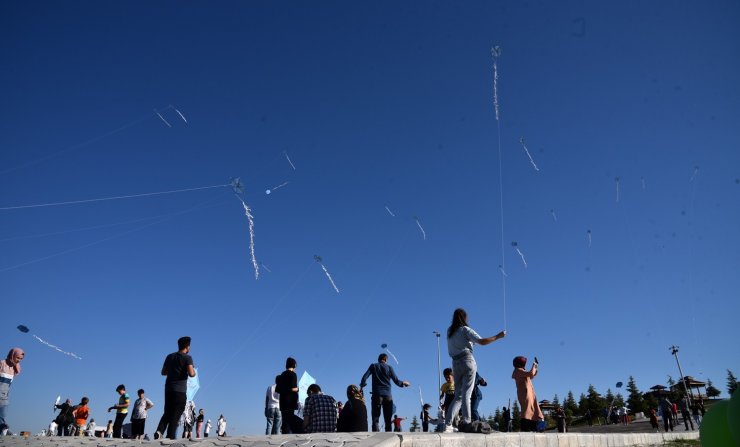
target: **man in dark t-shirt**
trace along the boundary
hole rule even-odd
[[[293,433],[292,424],[295,416],[294,412],[298,407],[298,388],[297,377],[295,370],[297,363],[291,356],[286,359],[286,370],[276,378],[276,390],[279,394],[279,406],[281,414],[282,423],[281,430],[282,434],[289,434]]]
[[[170,354],[166,358],[162,368],[161,375],[166,376],[165,389],[164,413],[158,425],[154,438],[158,439],[162,437],[166,429],[166,437],[170,439],[175,439],[178,422],[184,410],[187,399],[186,394],[188,377],[195,377],[195,371],[192,358],[189,354],[191,341],[191,337],[181,337],[178,341],[178,351]]]

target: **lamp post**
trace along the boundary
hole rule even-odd
[[[438,387],[437,394],[441,388],[441,361],[440,340],[440,332],[436,331],[433,331],[433,334],[436,336],[437,340],[437,346],[438,368]],[[438,403],[438,408],[439,406],[439,401]]]
[[[679,347],[674,345],[669,348],[674,356],[676,360],[680,375],[682,383],[683,383],[686,396],[691,396],[692,402],[694,399],[693,394],[686,384],[685,377],[683,374],[679,360],[678,355]]]

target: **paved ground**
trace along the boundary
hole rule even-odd
[[[575,433],[655,433],[655,430],[651,426],[648,419],[646,419],[635,421],[627,425],[617,424],[605,425],[583,426],[571,427],[568,432]],[[685,432],[685,427],[681,418],[679,418],[679,423],[674,429],[674,433],[681,433]],[[662,420],[660,426],[660,432],[663,432]],[[698,431],[698,427],[695,426],[695,431]]]

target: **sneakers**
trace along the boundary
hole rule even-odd
[[[451,425],[445,425],[445,428],[444,433],[449,433],[458,432],[458,429],[454,427]]]
[[[161,438],[162,436],[163,435],[159,432],[157,430],[154,434],[154,440],[157,440]]]

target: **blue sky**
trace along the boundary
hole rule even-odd
[[[487,414],[516,396],[510,362],[515,355],[538,356],[543,369],[534,384],[540,399],[582,392],[592,383],[600,393],[633,375],[642,390],[679,375],[668,346],[679,345],[684,372],[725,388],[726,368],[740,373],[738,344],[732,341],[740,288],[740,133],[737,125],[740,114],[740,7],[737,2],[570,3],[516,2],[248,2],[4,3],[0,15],[0,173],[0,208],[222,185],[241,176],[254,217],[256,258],[270,269],[255,280],[249,256],[248,226],[241,205],[226,188],[64,206],[0,210],[0,289],[3,350],[18,345],[27,351],[23,373],[13,385],[9,417],[12,428],[38,431],[54,417],[49,405],[55,397],[90,397],[93,418],[105,422],[118,384],[145,389],[156,405],[147,428],[151,432],[163,406],[161,362],[182,334],[193,337],[192,352],[203,386],[195,401],[214,420],[223,412],[233,434],[262,433],[264,391],[290,355],[339,400],[387,344],[400,361],[395,370],[412,388],[394,391],[399,414],[410,418],[419,411],[419,388],[431,403],[438,387],[435,330],[444,331],[456,306],[468,309],[471,326],[486,337],[508,328],[508,338],[475,351],[481,374],[490,381],[480,408]],[[493,116],[491,46],[503,48],[498,60],[500,121]],[[79,361],[54,351],[14,328],[25,323],[32,333],[84,358]],[[336,294],[312,256],[320,254],[342,293]],[[536,173],[518,140],[522,135],[540,171]],[[505,315],[501,272],[502,248],[507,272]],[[526,269],[510,242],[515,240],[528,262]],[[413,217],[418,217],[428,237],[424,241]],[[503,187],[503,244],[499,180]],[[170,103],[188,118],[180,121]],[[288,181],[269,196],[264,191]]]

